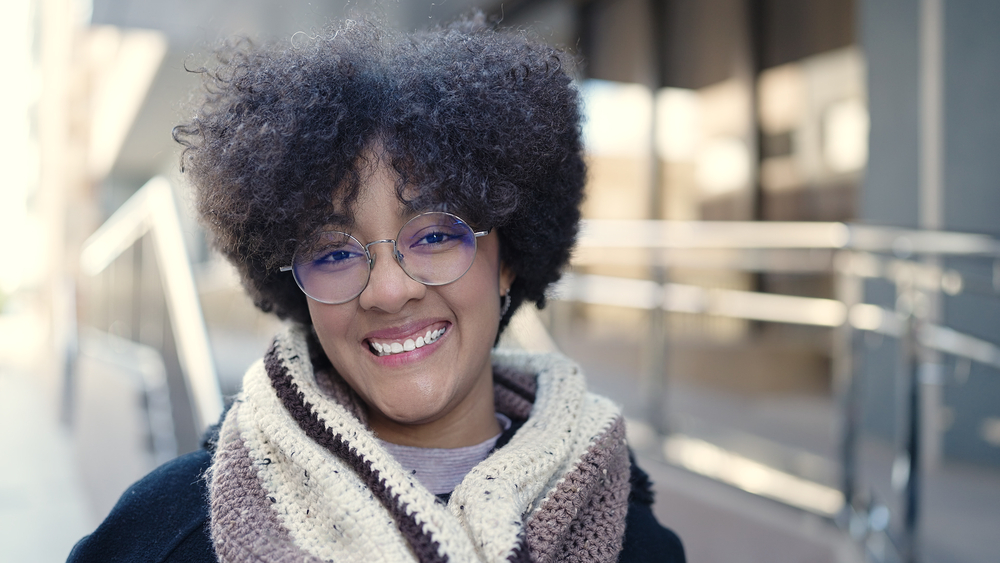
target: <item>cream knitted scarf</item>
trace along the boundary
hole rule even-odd
[[[266,356],[247,371],[242,391],[223,423],[210,475],[212,540],[220,562],[352,561],[387,562],[615,561],[622,545],[629,490],[629,466],[623,420],[617,408],[606,399],[587,393],[579,367],[561,356],[495,351],[494,376],[497,410],[516,420],[527,420],[508,443],[475,467],[455,489],[446,505],[402,468],[381,445],[365,423],[364,411],[355,395],[340,378],[312,369],[309,347],[301,329],[291,329],[276,338]]]

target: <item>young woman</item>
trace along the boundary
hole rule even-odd
[[[240,45],[222,54],[219,67],[206,73],[205,98],[191,121],[174,132],[184,149],[183,166],[197,192],[199,211],[217,246],[237,268],[257,306],[288,321],[288,328],[245,376],[243,388],[205,449],[166,464],[131,488],[96,532],[76,545],[71,561],[684,561],[680,540],[655,520],[647,477],[630,459],[621,412],[609,400],[588,393],[580,368],[564,356],[494,351],[498,335],[524,300],[544,306],[546,288],[560,276],[577,233],[584,180],[578,95],[566,72],[567,56],[518,32],[497,32],[479,16],[431,32],[397,35],[370,23],[351,22],[307,44],[260,49]]]

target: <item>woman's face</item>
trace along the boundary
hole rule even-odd
[[[369,406],[369,424],[384,440],[428,447],[455,447],[479,442],[495,434],[490,353],[499,325],[500,296],[509,288],[514,276],[500,264],[496,233],[477,238],[478,250],[470,269],[459,279],[443,286],[426,286],[408,277],[392,256],[392,244],[375,244],[369,248],[376,261],[367,286],[359,296],[346,303],[331,305],[308,299],[310,315],[321,344],[335,369]],[[354,208],[355,225],[331,225],[350,233],[362,243],[395,238],[400,228],[412,215],[396,197],[395,184],[397,176],[391,168],[381,165],[368,177]],[[373,343],[386,346],[411,340],[441,331],[436,341],[410,351],[380,356],[375,353]],[[486,424],[489,428],[477,431],[478,423]]]

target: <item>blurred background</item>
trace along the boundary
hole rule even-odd
[[[163,461],[196,448],[201,430],[218,417],[224,397],[238,392],[243,371],[262,354],[280,323],[255,311],[228,265],[212,255],[194,216],[170,129],[186,117],[185,104],[199,81],[185,70],[208,60],[213,43],[233,34],[290,42],[330,21],[371,10],[401,29],[420,29],[478,6],[507,27],[525,29],[578,55],[590,175],[580,247],[547,309],[520,311],[501,345],[562,350],[582,364],[593,388],[624,405],[631,444],[656,484],[658,518],[681,535],[691,562],[995,562],[1000,526],[1000,39],[1000,3],[982,0],[386,0],[380,2],[267,0],[4,0],[0,49],[5,58],[0,216],[0,452],[0,561],[59,561],[100,522],[126,487]]]

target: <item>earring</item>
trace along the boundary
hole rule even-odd
[[[510,289],[508,288],[502,298],[502,302],[500,314],[501,320],[506,315],[509,309],[511,304]]]

